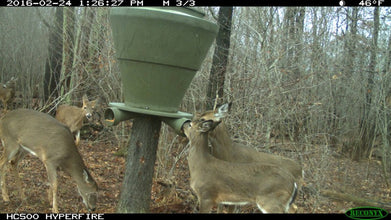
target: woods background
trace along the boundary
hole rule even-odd
[[[218,56],[215,43],[193,81],[179,110],[191,113],[207,109],[208,94],[216,94],[216,90],[221,89],[219,102],[233,102],[231,113],[226,122],[235,141],[256,147],[260,151],[270,152],[293,158],[302,163],[306,173],[307,185],[314,197],[308,211],[316,212],[319,205],[321,189],[334,188],[325,184],[325,179],[330,178],[331,158],[346,159],[367,164],[367,168],[354,171],[342,166],[332,167],[333,178],[341,178],[341,191],[360,196],[366,196],[374,200],[390,200],[391,152],[390,144],[391,104],[391,8],[337,7],[234,7],[232,15],[232,22],[229,26],[230,36],[229,47],[219,47],[227,57],[227,62],[219,70],[225,78],[211,77],[225,84],[223,88],[209,89],[213,58]],[[85,92],[90,99],[100,98],[101,105],[95,119],[98,124],[103,120],[103,111],[109,102],[123,102],[121,80],[115,57],[109,22],[109,8],[2,8],[0,13],[0,80],[4,83],[13,77],[19,77],[16,84],[17,92],[13,107],[31,108],[54,114],[57,105],[64,103],[80,105],[82,96]],[[155,177],[175,184],[172,176],[179,160],[185,160],[187,147],[180,145],[182,139],[174,134],[168,126],[162,125]],[[130,134],[129,124],[124,122],[114,127],[101,127],[98,134],[87,136],[96,145],[109,142],[116,151],[126,145]],[[380,195],[358,193],[348,187],[352,181],[349,177],[349,172],[356,172],[367,187],[389,189]],[[219,8],[201,8],[210,20],[217,23],[219,19]],[[375,160],[376,175],[368,167]],[[179,145],[179,153],[174,155],[171,150]]]

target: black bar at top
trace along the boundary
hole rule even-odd
[[[319,0],[321,1],[315,0],[170,0],[170,6],[175,6],[176,2],[177,4],[195,2],[195,6],[340,6],[378,6],[378,0]],[[145,5],[150,4],[156,6],[160,0],[151,0],[154,2],[144,1]],[[386,6],[390,4],[391,0],[379,0],[383,2],[381,2],[380,6]]]
[[[200,6],[339,6],[365,6],[363,7],[372,6],[379,6],[379,1],[381,6],[389,6],[391,1],[391,0],[319,0],[255,0],[124,0],[123,6],[140,6],[140,2],[145,6],[183,6],[187,7]],[[85,1],[94,1],[92,0],[82,0]]]
[[[25,7],[53,7],[57,6],[70,7],[128,7],[153,6],[187,7],[208,6],[251,6],[328,6],[337,6],[335,7],[348,6],[370,7],[379,6],[390,6],[391,0],[320,0],[322,1],[314,0],[0,0],[0,6]]]
[[[123,6],[140,6],[140,2],[145,6],[183,6],[187,7],[198,6],[340,6],[379,6],[379,0],[314,0],[124,0]],[[391,1],[391,0],[380,0],[380,6],[389,6]],[[94,1],[92,0],[82,0],[85,1]]]

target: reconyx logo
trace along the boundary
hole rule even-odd
[[[345,213],[346,216],[352,219],[362,220],[363,219],[368,219],[372,220],[385,218],[388,214],[389,213],[385,210],[380,208],[374,207],[356,207],[358,208],[353,208],[349,210]]]

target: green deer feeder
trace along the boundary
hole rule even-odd
[[[105,112],[107,124],[116,125],[122,120],[127,120],[134,117],[134,113],[150,115],[173,119],[182,118],[191,118],[191,114],[178,111],[179,106],[182,101],[183,97],[196,73],[199,69],[218,31],[217,25],[202,18],[205,14],[190,8],[143,8],[112,8],[111,13],[111,23],[115,48],[123,83],[124,103],[109,103],[109,109]],[[175,131],[179,129],[174,127]]]
[[[109,107],[105,112],[105,121],[107,125],[116,125],[122,121],[145,116],[163,121],[173,128],[180,135],[182,125],[191,118],[191,114],[178,111],[183,98],[193,78],[200,67],[218,32],[217,25],[204,19],[204,14],[192,8],[172,7],[134,7],[128,8],[122,7],[120,8],[112,8],[110,16],[113,37],[116,54],[121,74],[124,98],[124,103],[109,103]],[[132,133],[137,132],[133,126]],[[132,174],[137,175],[135,170]]]

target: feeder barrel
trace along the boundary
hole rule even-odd
[[[105,120],[104,122],[106,126],[114,126],[119,124],[120,122],[128,120],[133,118],[143,116],[140,114],[121,110],[115,107],[110,107],[105,110],[104,114]],[[190,122],[190,118],[175,118],[163,117],[159,117],[161,121],[165,122],[169,126],[174,129],[174,130],[178,135],[185,136],[182,128],[184,123],[189,122]]]
[[[115,107],[110,107],[106,109],[104,113],[104,118],[105,118],[104,122],[106,126],[113,126],[117,125],[122,121],[128,120],[137,116],[139,114],[135,113],[121,110]]]
[[[218,26],[214,23],[202,18],[203,14],[191,9],[181,8],[126,7],[118,7],[110,9],[110,22],[118,66],[120,70],[124,100],[126,106],[142,113],[156,115],[152,112],[161,112],[160,116],[165,117],[164,113],[177,114],[183,98],[191,82],[207,54],[218,32]]]
[[[172,118],[162,117],[161,120],[174,129],[174,130],[177,134],[182,136],[185,137],[185,135],[183,129],[183,125],[186,123],[191,121],[190,119],[186,118]]]

